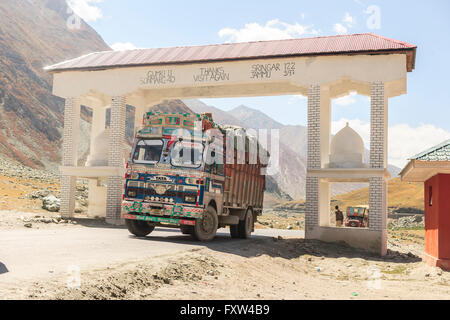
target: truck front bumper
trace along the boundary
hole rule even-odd
[[[151,216],[139,215],[127,214],[123,214],[123,218],[129,220],[136,220],[149,222],[160,223],[165,223],[173,225],[183,225],[194,226],[196,222],[196,220],[177,219],[171,218],[159,217]]]
[[[175,204],[172,205],[168,204],[154,204],[140,201],[124,200],[122,203],[122,213],[127,214],[133,213],[137,214],[141,214],[153,216],[157,216],[175,218],[193,218],[195,219],[202,218],[204,210],[204,208],[200,207],[194,207],[186,206]]]

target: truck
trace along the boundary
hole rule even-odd
[[[369,226],[369,206],[365,205],[361,205],[359,206],[355,206],[347,207],[347,212],[346,227],[363,228],[368,228]]]
[[[259,143],[242,128],[230,126],[221,126],[214,122],[211,114],[149,112],[143,116],[143,128],[137,132],[126,169],[122,211],[129,232],[138,237],[145,237],[157,227],[179,228],[183,234],[190,234],[198,241],[210,241],[214,239],[219,228],[229,227],[231,237],[245,239],[250,237],[258,216],[262,216],[265,186],[265,171],[270,155]]]

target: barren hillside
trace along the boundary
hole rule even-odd
[[[45,66],[95,51],[111,50],[97,33],[85,23],[81,22],[81,28],[72,30],[67,27],[67,21],[69,17],[67,3],[63,0],[20,1],[12,0],[0,0],[0,153],[9,158],[16,159],[30,167],[55,169],[60,158],[60,146],[63,124],[63,100],[51,95],[52,84],[51,76],[43,70]]]

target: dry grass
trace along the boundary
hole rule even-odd
[[[389,181],[388,190],[388,202],[390,207],[398,207],[424,209],[424,198],[423,183],[410,183],[402,182],[399,177]],[[346,194],[335,197],[337,204],[344,207],[369,203],[369,187],[350,192]]]
[[[30,179],[19,178],[0,176],[0,210],[14,210],[34,212],[42,212],[41,205],[42,207],[42,201],[29,199],[27,195],[35,191],[43,189],[47,189],[55,192],[59,190],[59,184],[45,183]]]
[[[423,183],[410,183],[402,182],[398,177],[389,181],[388,190],[388,203],[390,207],[405,208],[414,208],[422,210],[424,209],[424,198]],[[333,198],[333,206],[338,205],[343,208],[360,205],[369,204],[369,187],[367,187],[362,189],[356,190]],[[304,203],[306,201],[302,200],[300,201],[296,201],[284,202],[274,207],[276,208],[294,208],[300,204]]]

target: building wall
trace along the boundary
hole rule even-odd
[[[437,259],[450,259],[450,178],[450,174],[438,174],[425,182],[425,229],[426,253]],[[430,205],[430,198],[432,198],[432,205]],[[432,195],[430,195],[430,187],[432,191]]]
[[[450,196],[450,174],[438,174],[439,182],[439,188],[441,195],[439,205],[439,259],[450,259]]]

